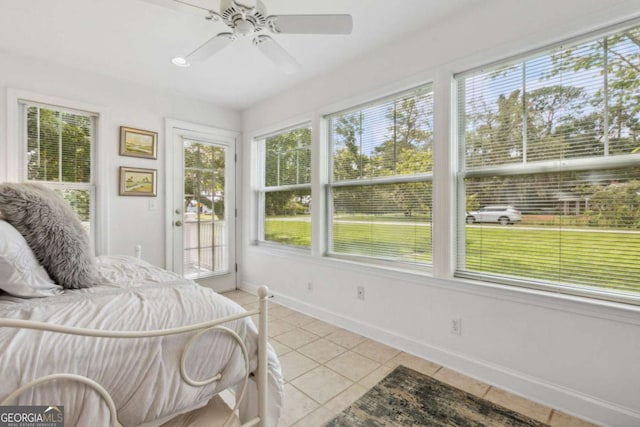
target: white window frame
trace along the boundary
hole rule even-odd
[[[432,262],[423,264],[408,262],[393,261],[380,258],[338,253],[332,251],[333,231],[333,206],[332,189],[344,187],[363,187],[375,185],[388,184],[416,183],[418,182],[431,183],[432,189],[431,211],[433,225],[435,212],[435,188],[434,184],[435,166],[433,172],[408,175],[399,175],[350,180],[335,181],[333,170],[333,149],[334,143],[329,129],[331,118],[338,115],[360,110],[400,98],[428,87],[433,98],[433,116],[434,129],[433,133],[434,165],[436,157],[435,151],[437,134],[435,122],[436,98],[436,86],[433,80],[427,80],[410,87],[380,97],[374,98],[325,114],[322,119],[325,136],[323,140],[327,155],[327,178],[324,197],[326,204],[324,211],[324,219],[326,223],[325,242],[325,256],[331,258],[353,262],[365,265],[372,265],[394,269],[401,269],[423,273],[430,273],[435,263],[434,249],[435,245],[434,229],[432,225]]]
[[[309,190],[313,201],[313,192],[312,188],[314,163],[313,160],[313,146],[314,128],[311,121],[306,120],[301,122],[258,135],[253,138],[255,146],[256,160],[258,161],[257,174],[257,187],[255,191],[256,221],[256,234],[254,244],[286,249],[306,253],[310,253],[313,246],[313,231],[311,237],[311,244],[308,248],[284,244],[265,240],[265,231],[264,226],[266,218],[265,211],[265,199],[266,193],[270,192],[304,190]],[[311,163],[312,173],[310,183],[266,187],[265,177],[266,169],[266,152],[265,145],[268,138],[292,131],[303,128],[310,128],[312,140],[310,148],[311,154]],[[313,230],[313,214],[311,215],[311,225]]]
[[[640,305],[640,295],[636,296],[630,293],[603,288],[574,285],[568,285],[529,278],[509,278],[489,273],[460,271],[457,266],[465,264],[465,248],[460,246],[465,239],[465,178],[491,176],[512,176],[532,174],[572,172],[576,171],[616,169],[638,165],[638,154],[608,155],[605,142],[605,156],[595,158],[571,158],[559,160],[537,161],[529,164],[524,156],[524,162],[487,167],[474,167],[466,170],[464,163],[464,123],[459,122],[458,81],[476,73],[526,61],[564,46],[585,43],[617,33],[626,28],[634,28],[640,26],[640,21],[635,21],[622,23],[566,39],[516,55],[475,67],[453,74],[451,103],[453,107],[451,117],[454,146],[456,151],[455,176],[456,208],[452,211],[455,218],[455,227],[454,250],[452,254],[453,277],[461,280],[504,285],[515,288],[539,290],[567,295]]]
[[[15,182],[27,182],[25,136],[26,126],[23,119],[23,104],[31,104],[58,109],[84,112],[95,116],[94,123],[94,137],[91,160],[92,164],[91,183],[74,186],[78,188],[89,186],[93,194],[91,218],[92,237],[91,242],[96,255],[108,253],[109,249],[108,235],[105,230],[108,219],[108,198],[105,190],[100,183],[109,181],[106,177],[107,169],[100,160],[108,158],[104,146],[101,142],[107,140],[104,123],[107,122],[108,111],[103,107],[85,103],[17,89],[9,88],[7,92],[7,135],[6,158],[6,173],[5,180]],[[53,188],[71,188],[66,183],[46,183]],[[116,132],[113,132],[112,139],[117,140]]]

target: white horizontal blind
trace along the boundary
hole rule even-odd
[[[94,194],[92,162],[95,139],[94,134],[95,116],[85,112],[62,109],[57,107],[23,103],[23,112],[25,135],[24,145],[26,154],[25,159],[26,180],[39,182],[56,190],[68,201],[92,237],[92,231]]]
[[[263,235],[262,240],[287,245],[306,248],[310,248],[311,242],[311,224],[310,217],[311,195],[311,127],[306,125],[281,132],[265,138],[263,150],[264,154],[264,182],[261,201],[263,224]]]
[[[550,50],[522,60],[458,76],[458,95],[460,157],[460,190],[464,191],[465,205],[459,208],[458,276],[558,289],[571,293],[602,295],[606,298],[634,298],[640,295],[640,161],[640,29],[636,26]],[[464,225],[464,218],[476,217],[478,209],[491,205],[510,206],[522,213],[522,221],[510,226],[487,222]]]
[[[433,92],[430,84],[419,88],[353,109],[328,116],[329,135],[331,151],[330,214],[331,227],[328,250],[331,254],[428,266],[431,262],[431,236],[433,141]]]

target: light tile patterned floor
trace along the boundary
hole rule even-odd
[[[317,427],[322,426],[351,404],[381,380],[397,366],[401,364],[435,378],[443,382],[556,427],[593,427],[593,425],[558,411],[509,393],[436,364],[290,309],[271,302],[269,313],[269,330],[270,342],[279,356],[285,381],[285,404],[279,427]],[[256,309],[256,297],[240,290],[224,294],[247,309]]]

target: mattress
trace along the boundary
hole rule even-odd
[[[159,425],[175,416],[204,406],[219,392],[237,383],[244,378],[245,366],[239,347],[227,333],[215,330],[203,334],[194,344],[186,357],[186,371],[194,380],[203,380],[222,372],[221,380],[202,387],[193,387],[182,380],[179,367],[183,349],[192,334],[136,339],[93,338],[22,329],[0,328],[0,370],[2,377],[0,384],[0,401],[22,384],[51,373],[71,373],[86,376],[100,383],[113,398],[122,425]],[[0,317],[38,321],[92,329],[118,331],[145,331],[171,328],[198,323],[243,312],[243,308],[225,297],[182,277],[131,257],[98,257],[101,285],[87,289],[67,290],[61,295],[43,298],[23,299],[6,295],[0,296]],[[83,385],[64,380],[43,384],[22,395],[17,404],[64,405],[66,425],[111,425],[109,411],[97,392]],[[273,350],[269,347],[268,364],[269,416],[268,425],[276,425],[282,403],[283,383],[279,364]],[[242,338],[248,350],[251,373],[257,368],[258,331],[249,317],[224,324]],[[243,413],[255,412],[255,408],[245,407]],[[248,401],[256,401],[250,395]]]

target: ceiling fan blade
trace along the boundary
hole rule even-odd
[[[157,5],[163,7],[173,9],[177,9],[178,4],[172,0],[140,0],[147,3],[148,3]]]
[[[207,8],[195,3],[185,0],[172,0],[176,3],[181,4],[187,6],[205,11],[211,11],[211,9]],[[157,1],[159,0],[154,0]]]
[[[274,40],[270,37],[266,35],[261,35],[253,39],[254,43],[264,55],[268,58],[280,69],[287,74],[291,74],[297,72],[301,67],[299,63],[285,50]]]
[[[201,61],[206,59],[218,52],[235,40],[236,36],[231,33],[220,33],[210,39],[185,57],[190,61]]]
[[[192,3],[188,1],[178,0],[139,0],[144,2],[157,5],[166,8],[182,12],[185,11],[193,11],[193,8],[208,11],[208,9]]]
[[[275,33],[304,34],[349,34],[352,32],[353,22],[351,15],[345,14],[339,14],[337,15],[275,15],[268,17],[270,30]]]

